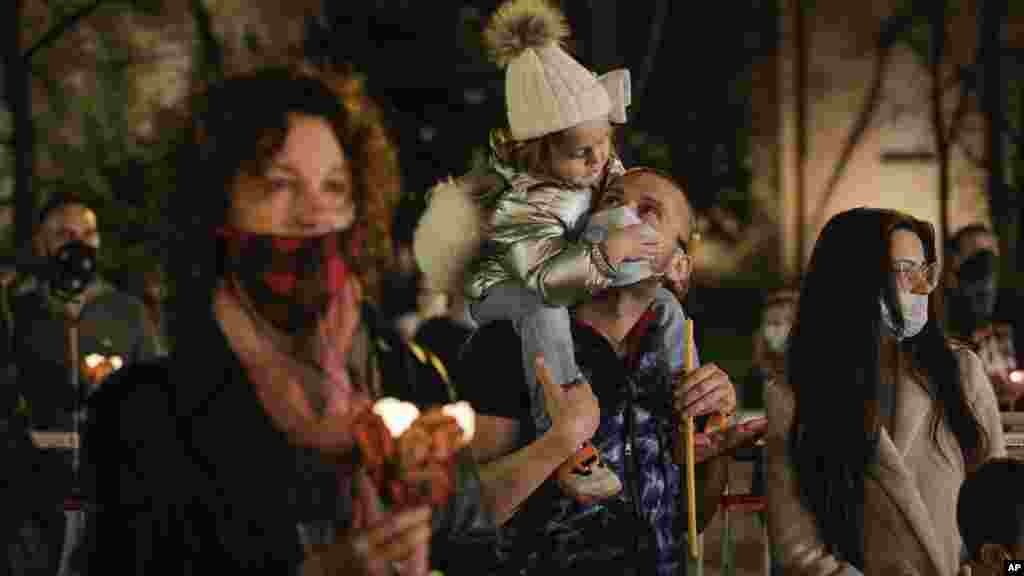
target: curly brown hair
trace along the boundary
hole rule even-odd
[[[257,174],[282,147],[289,131],[289,115],[300,114],[324,118],[331,126],[343,150],[350,156],[355,187],[356,223],[365,227],[365,242],[356,268],[361,271],[367,301],[378,304],[381,287],[381,272],[392,266],[391,214],[399,198],[401,186],[397,151],[383,124],[381,111],[365,91],[363,79],[350,67],[317,68],[305,63],[293,66],[267,68],[231,77],[194,96],[190,101],[183,136],[175,152],[177,191],[170,199],[169,212],[174,224],[169,243],[168,270],[178,313],[171,316],[185,320],[209,310],[208,302],[225,269],[221,250],[210,250],[216,228],[225,223],[230,203],[230,190],[240,170]],[[191,329],[186,320],[174,334]]]
[[[341,100],[349,120],[348,131],[341,139],[342,145],[351,156],[357,188],[354,200],[368,226],[366,247],[367,265],[362,267],[366,292],[375,303],[379,303],[381,284],[381,271],[390,269],[393,264],[392,217],[400,198],[401,186],[398,151],[385,127],[380,108],[366,93],[364,80],[349,67],[324,73],[308,65],[303,67],[302,72],[321,79]]]

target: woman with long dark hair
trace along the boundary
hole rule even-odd
[[[817,241],[802,288],[796,322],[791,331],[784,377],[769,388],[766,401],[770,426],[767,452],[769,529],[774,549],[787,574],[881,574],[897,570],[926,575],[956,574],[963,544],[956,523],[956,496],[965,474],[989,457],[1006,453],[996,400],[977,355],[943,337],[935,288],[939,276],[933,226],[896,211],[860,208],[837,214],[828,222]]]

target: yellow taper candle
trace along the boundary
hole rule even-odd
[[[694,442],[695,424],[693,416],[687,416],[684,421],[685,456],[688,522],[688,538],[690,557],[695,560],[699,558],[699,545],[696,521],[696,509],[697,505],[695,485],[695,463]],[[692,372],[694,365],[694,356],[693,320],[689,318],[686,322],[687,344],[685,348],[684,377]]]

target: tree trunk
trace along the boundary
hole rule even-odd
[[[26,250],[30,248],[34,225],[35,198],[33,186],[34,168],[34,137],[30,93],[30,64],[22,54],[21,38],[22,34],[21,26],[24,4],[24,0],[9,0],[4,20],[7,24],[5,32],[0,36],[6,39],[4,50],[4,83],[5,97],[12,117],[13,129],[12,143],[14,163],[14,242],[17,250]]]
[[[933,10],[930,15],[931,33],[931,51],[930,64],[932,80],[931,89],[933,133],[938,172],[939,223],[937,255],[941,261],[945,257],[944,252],[949,234],[950,184],[949,179],[949,148],[946,136],[946,127],[943,98],[944,90],[942,69],[945,57],[947,0],[934,0]]]
[[[797,247],[797,276],[802,276],[807,254],[806,239],[808,222],[806,212],[806,159],[808,143],[807,125],[808,101],[807,87],[808,43],[807,19],[805,13],[806,7],[803,0],[795,0],[793,7],[795,46],[795,79],[796,141],[796,175],[797,227],[796,235]],[[816,226],[823,223],[813,222]]]
[[[1002,42],[1007,6],[1006,0],[984,0],[980,14],[981,61],[983,73],[981,102],[985,120],[986,143],[987,185],[994,228],[1000,239],[1004,272],[1012,272],[1016,261],[1017,232],[1015,223],[1016,215],[1011,204],[1005,180],[1005,162],[1002,130],[1005,123],[1005,111],[1003,98],[1004,88],[1001,62]]]

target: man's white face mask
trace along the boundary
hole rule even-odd
[[[633,208],[629,206],[621,206],[594,213],[590,218],[583,234],[584,239],[590,242],[597,243],[604,241],[608,235],[609,231],[623,228],[637,224],[643,224],[645,231],[653,238],[658,238],[659,234],[655,229],[641,219]],[[618,265],[618,272],[610,285],[612,287],[619,287],[631,285],[650,278],[663,276],[664,272],[656,272],[651,261],[646,259],[626,259]]]

